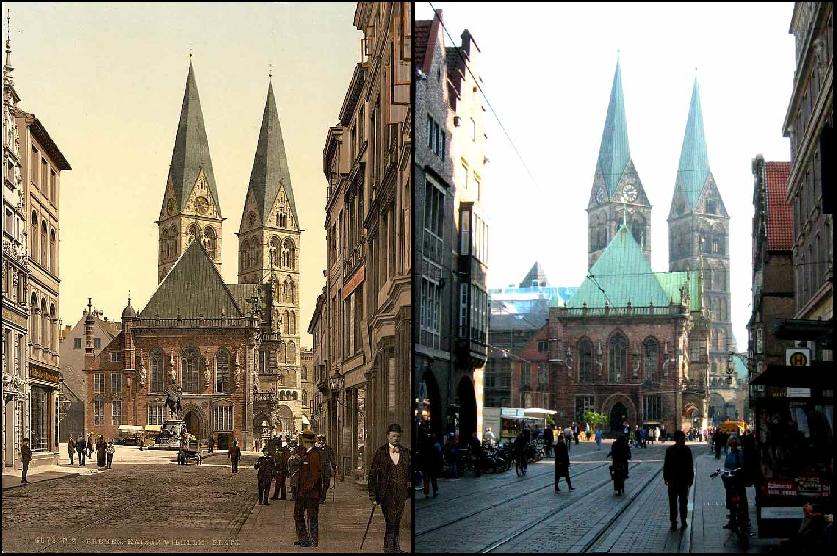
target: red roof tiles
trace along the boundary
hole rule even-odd
[[[791,167],[790,162],[765,162],[767,197],[767,241],[769,250],[791,250],[793,245],[793,217],[791,205],[787,202],[787,185]]]
[[[415,51],[414,61],[418,64],[422,71],[426,71],[424,67],[426,51],[429,40],[433,20],[416,20],[415,23],[414,39]]]

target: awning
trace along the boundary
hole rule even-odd
[[[305,425],[310,425],[310,422],[308,418],[303,414],[301,417],[302,419],[302,423]]]
[[[835,376],[833,372],[833,363],[815,361],[809,366],[802,367],[798,366],[768,365],[766,370],[750,381],[750,385],[764,385],[794,387],[812,387],[833,388],[835,383]]]
[[[161,426],[159,425],[145,425],[144,428],[145,431],[160,432],[161,432]]]
[[[119,425],[118,429],[119,431],[130,432],[137,432],[143,430],[143,426],[127,425]]]
[[[557,411],[540,408],[528,408],[523,410],[525,414],[540,415],[553,415],[557,413]]]

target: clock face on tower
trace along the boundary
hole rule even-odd
[[[637,196],[637,190],[633,184],[627,184],[623,189],[623,197],[626,202],[632,202],[636,200]]]
[[[201,196],[196,199],[195,204],[195,208],[197,213],[203,215],[208,211],[209,205],[208,200],[204,197]]]
[[[606,195],[603,187],[598,189],[596,193],[596,201],[599,205],[600,204],[604,203],[606,199]]]

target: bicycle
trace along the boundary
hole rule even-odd
[[[741,491],[744,487],[740,474],[742,469],[727,470],[718,468],[714,473],[710,474],[710,478],[715,478],[720,475],[726,489],[730,492],[731,512],[731,530],[737,535],[739,547],[743,550],[747,550],[750,542],[749,519],[749,509],[744,502],[744,498],[741,494]]]
[[[515,470],[518,477],[524,477],[527,471],[527,463],[525,460],[526,456],[522,452],[516,456],[515,461]]]

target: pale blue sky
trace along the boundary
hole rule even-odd
[[[536,259],[540,261],[552,286],[578,286],[587,271],[587,208],[617,56],[619,49],[631,155],[652,206],[652,266],[655,271],[668,270],[668,217],[694,77],[698,76],[710,166],[730,216],[731,289],[733,329],[739,351],[747,351],[746,324],[751,312],[753,183],[750,160],[761,152],[767,160],[789,160],[789,142],[781,135],[795,69],[793,36],[788,33],[793,3],[689,4],[482,4],[477,11],[472,4],[433,2],[442,11],[446,27],[457,42],[464,27],[470,31],[482,51],[480,72],[488,98],[535,176],[535,185],[492,116],[487,118],[490,162],[485,175],[486,207],[490,221],[488,286],[500,287],[519,282]],[[417,19],[433,18],[429,2],[416,3]]]

